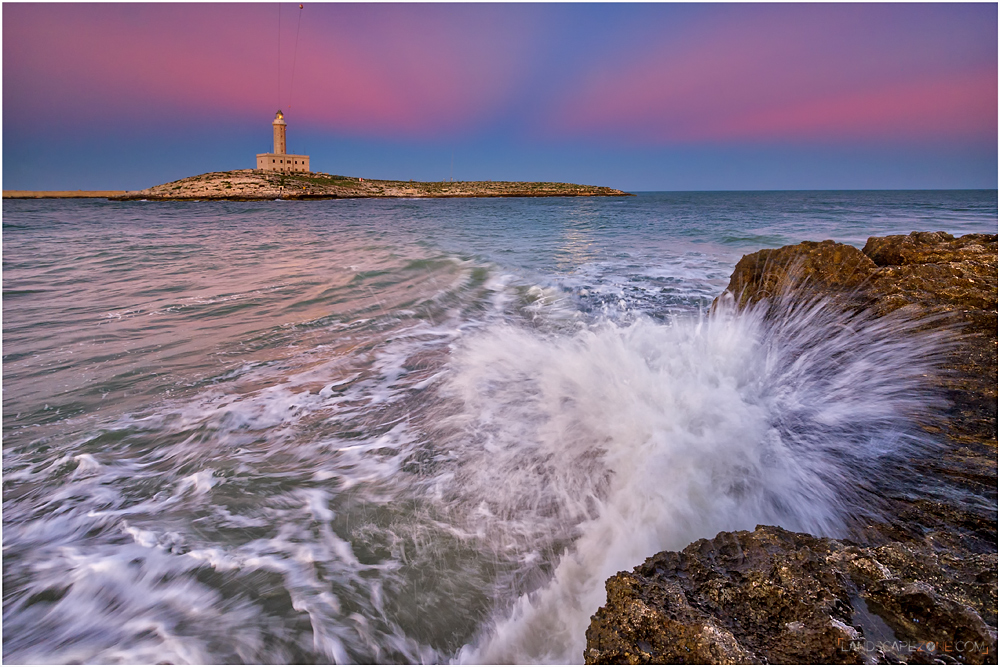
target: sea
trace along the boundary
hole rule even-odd
[[[939,446],[916,422],[942,403],[925,379],[939,369],[947,337],[901,319],[841,315],[823,299],[738,311],[722,294],[744,253],[826,238],[862,248],[869,236],[928,231],[997,233],[997,190],[983,191],[652,192],[616,198],[403,199],[240,202],[113,202],[102,200],[5,200],[2,205],[3,314],[3,660],[18,663],[582,663],[589,619],[605,601],[605,579],[661,550],[680,550],[696,539],[767,524],[836,537],[877,502],[864,489],[885,478],[915,449]]]

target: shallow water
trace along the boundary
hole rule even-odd
[[[742,253],[826,237],[861,246],[868,236],[913,231],[996,232],[997,191],[984,192],[650,193],[627,199],[445,200],[200,203],[5,201],[3,205],[4,660],[15,662],[581,662],[588,617],[604,602],[604,579],[657,551],[760,522],[833,535],[873,500],[858,490],[917,448],[935,447],[914,425],[939,403],[925,384],[948,340],[946,334],[912,334],[912,322],[839,317],[822,302],[786,307],[775,321],[726,307],[707,313]]]

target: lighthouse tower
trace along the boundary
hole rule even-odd
[[[272,124],[273,128],[274,145],[273,154],[286,154],[286,129],[287,125],[284,120],[282,112],[279,109]]]
[[[287,126],[282,111],[278,110],[272,123],[273,131],[273,153],[257,154],[256,159],[256,168],[260,170],[287,172],[309,172],[309,155],[286,154],[286,130]]]

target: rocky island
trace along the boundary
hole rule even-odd
[[[231,171],[207,173],[137,191],[128,191],[108,198],[118,201],[138,200],[165,201],[222,200],[244,201],[281,199],[294,200],[350,198],[459,198],[482,197],[554,197],[577,196],[632,196],[628,193],[607,187],[547,182],[474,181],[470,182],[426,182],[379,180],[333,175],[315,172],[289,172],[244,169]]]
[[[330,199],[349,198],[469,198],[504,197],[633,196],[626,192],[608,187],[552,182],[467,181],[424,182],[369,179],[310,171],[310,156],[288,153],[286,137],[287,125],[282,111],[278,110],[272,123],[273,139],[273,152],[256,154],[256,168],[206,173],[136,191],[3,191],[3,199],[25,199],[103,197],[116,201],[191,201],[222,200],[237,201]]]
[[[723,532],[711,539],[698,540],[681,551],[656,553],[630,572],[620,572],[606,581],[607,603],[592,618],[583,659],[589,664],[755,664],[778,663],[831,664],[997,664],[997,235],[917,233],[870,239],[862,250],[830,241],[805,243],[746,255],[737,265],[727,289],[742,307],[777,296],[802,300],[820,293],[838,308],[879,317],[906,312],[925,328],[947,326],[958,333],[936,383],[951,407],[921,426],[945,444],[908,462],[908,473],[939,492],[932,494],[885,484],[873,490],[884,502],[879,519],[857,521],[840,540],[759,525],[754,531]]]

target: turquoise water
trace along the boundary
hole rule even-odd
[[[869,470],[905,451],[914,415],[935,402],[918,378],[932,367],[941,339],[899,345],[900,324],[848,323],[822,309],[791,311],[777,324],[726,309],[706,315],[743,253],[827,237],[861,247],[869,236],[932,230],[997,233],[997,191],[935,192],[649,193],[622,199],[527,199],[184,203],[8,200],[3,203],[3,656],[8,662],[582,662],[583,630],[603,599],[603,579],[659,550],[759,522],[835,534],[856,505],[844,467],[861,457]],[[873,379],[875,361],[891,370]]]

